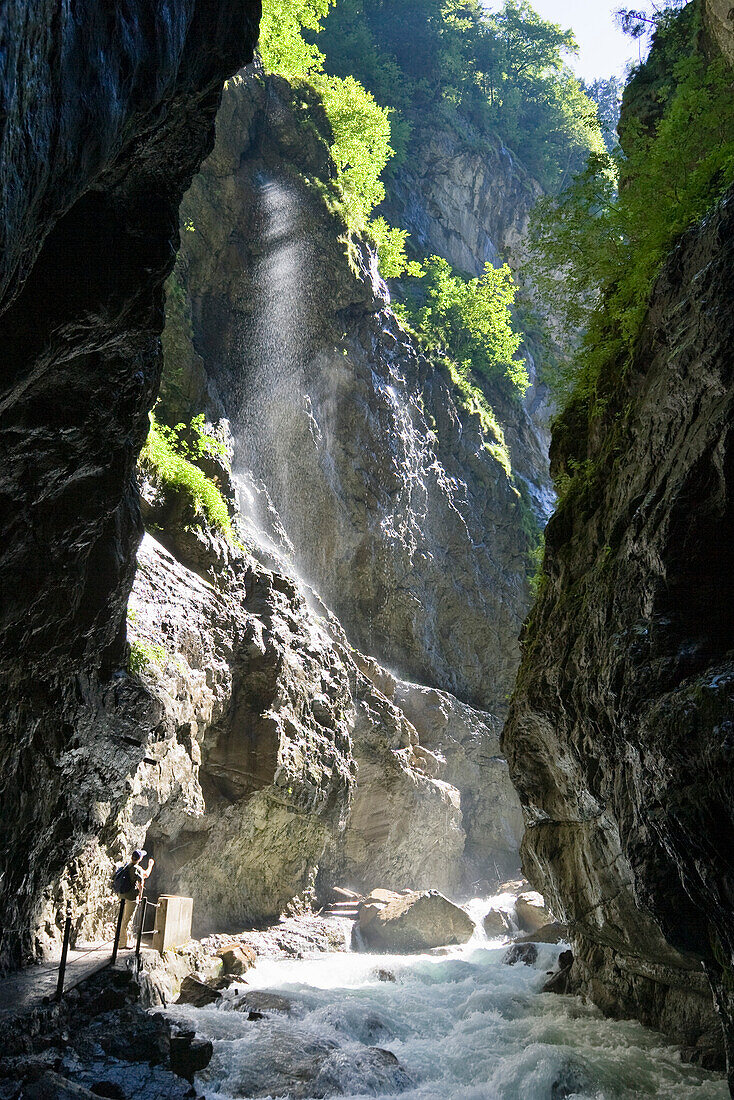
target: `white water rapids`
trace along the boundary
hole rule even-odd
[[[541,944],[535,966],[503,964],[507,944],[487,940],[479,929],[470,942],[443,955],[394,956],[339,952],[301,960],[263,959],[235,984],[241,993],[259,989],[289,998],[291,1013],[272,1013],[254,1021],[233,1008],[236,998],[232,986],[218,1005],[200,1009],[173,1006],[166,1011],[176,1022],[213,1041],[214,1053],[210,1067],[196,1078],[197,1091],[210,1100],[268,1097],[272,1100],[340,1095],[357,1100],[367,1097],[410,1100],[631,1100],[648,1096],[673,1100],[724,1100],[729,1094],[721,1077],[682,1063],[678,1051],[658,1034],[634,1022],[610,1021],[575,997],[540,993],[547,971],[553,968],[559,949]],[[387,1059],[373,1048],[395,1054],[402,1070]],[[313,1084],[321,1066],[320,1087]],[[476,918],[480,906],[469,906]]]

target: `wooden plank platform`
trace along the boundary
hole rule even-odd
[[[6,1022],[14,1017],[28,1013],[54,998],[57,985],[59,960],[50,961],[29,966],[0,978],[0,1021]],[[64,986],[65,993],[82,981],[110,964],[112,947],[109,943],[69,951]],[[135,952],[128,949],[119,949],[117,962],[123,962]],[[143,936],[143,945],[148,946],[145,942],[148,937]]]

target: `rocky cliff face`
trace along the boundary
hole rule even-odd
[[[388,221],[409,230],[408,247],[419,256],[441,255],[458,270],[472,276],[481,275],[487,262],[497,265],[508,261],[520,286],[531,299],[537,298],[527,279],[529,216],[543,189],[499,139],[478,144],[441,124],[434,126],[415,126],[409,163],[401,165],[387,181],[387,196],[382,208]],[[530,348],[522,347],[531,384],[521,405],[505,403],[500,414],[515,473],[526,481],[541,518],[545,521],[553,508],[554,496],[547,470],[550,410],[547,388],[538,378],[539,366]],[[533,302],[542,314],[546,309],[538,299]]]
[[[260,7],[251,0],[231,0],[215,5],[198,0],[169,0],[154,7],[135,2],[119,7],[90,2],[72,7],[19,1],[5,4],[0,14],[2,119],[0,289],[4,311],[0,320],[5,362],[0,408],[3,457],[0,498],[4,537],[0,560],[0,667],[3,679],[0,773],[2,777],[2,927],[11,930],[2,946],[16,958],[33,947],[27,932],[53,904],[55,885],[81,850],[75,788],[87,767],[79,740],[128,687],[110,674],[124,661],[124,618],[141,528],[133,472],[159,379],[164,280],[172,265],[178,238],[178,203],[211,143],[222,80],[251,57]]]
[[[727,0],[704,0],[703,8],[705,25],[715,42],[718,48],[730,63],[734,64],[734,10]]]
[[[731,614],[734,476],[732,460],[732,364],[734,265],[734,196],[730,196],[704,222],[687,233],[671,255],[654,291],[629,378],[619,381],[605,415],[587,424],[582,407],[573,404],[556,427],[553,457],[557,471],[575,461],[585,465],[547,528],[546,584],[526,628],[523,659],[504,742],[527,819],[522,855],[527,873],[561,918],[568,920],[576,943],[575,982],[610,1012],[636,1016],[675,1035],[691,1057],[715,1060],[717,1047],[710,997],[703,985],[702,966],[714,991],[732,1061],[732,907],[734,804],[731,777],[733,685]]]
[[[332,830],[320,864],[320,882],[455,890],[515,868],[520,817],[498,744],[498,721],[453,696],[500,710],[514,671],[519,618],[527,599],[527,539],[521,524],[531,513],[515,486],[503,440],[462,404],[447,369],[424,358],[397,324],[369,253],[356,243],[345,253],[343,224],[326,207],[309,178],[328,180],[331,169],[320,106],[275,77],[264,79],[255,70],[234,80],[224,96],[215,150],[188,195],[182,213],[185,232],[165,337],[170,354],[161,399],[168,418],[188,417],[200,409],[232,420],[240,534],[252,555],[306,594],[309,615],[324,618],[349,673],[357,781],[345,828]],[[385,663],[443,691],[401,681],[384,669]]]
[[[385,206],[387,217],[410,231],[412,245],[424,255],[436,254],[444,256],[453,267],[471,275],[481,275],[487,262],[500,265],[509,256],[518,266],[524,255],[528,217],[542,190],[508,149],[498,139],[493,146],[479,148],[447,128],[426,128],[413,135],[414,152],[409,166],[401,166],[390,181]]]
[[[3,15],[28,62],[5,71],[6,312],[0,319],[10,370],[3,394],[3,507],[7,536],[0,567],[3,595],[0,661],[6,681],[0,761],[3,778],[3,926],[20,934],[3,944],[13,961],[57,943],[63,910],[72,901],[76,934],[99,934],[112,914],[108,888],[112,861],[143,842],[157,858],[157,888],[194,892],[200,928],[274,915],[330,873],[362,883],[452,889],[514,866],[520,816],[497,745],[497,719],[517,661],[515,639],[527,599],[527,486],[541,499],[529,468],[521,496],[501,431],[463,402],[447,371],[423,357],[396,323],[369,251],[355,241],[345,253],[344,226],[321,198],[332,171],[320,108],[307,91],[251,75],[232,80],[219,118],[220,139],[183,212],[184,252],[170,288],[163,409],[220,420],[226,411],[235,425],[235,477],[218,470],[242,543],[227,541],[141,470],[145,520],[161,541],[146,538],[134,563],[143,525],[133,472],[159,382],[164,280],[175,258],[178,201],[209,148],[222,79],[247,57],[255,34],[256,5],[191,3],[160,6],[151,21],[133,6],[109,16],[91,4],[73,15],[10,7]],[[374,656],[431,688],[388,674]]]
[[[190,302],[195,348],[205,361],[208,383],[198,383],[202,394],[214,383],[220,402],[233,422],[241,479],[262,481],[283,527],[277,530],[260,500],[249,508],[252,529],[265,533],[286,557],[295,546],[294,564],[337,616],[355,645],[412,678],[432,683],[483,707],[502,707],[516,661],[516,637],[527,596],[527,543],[522,533],[523,502],[515,484],[500,431],[493,433],[463,406],[446,370],[420,355],[395,320],[367,252],[353,251],[351,268],[342,243],[343,226],[310,190],[303,177],[329,178],[328,150],[317,134],[303,127],[298,101],[284,82],[250,75],[225,98],[216,150],[187,197],[184,214],[194,231],[186,235],[179,272]]]

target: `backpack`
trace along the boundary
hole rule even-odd
[[[134,889],[134,884],[132,880],[132,864],[126,864],[117,868],[114,873],[112,883],[113,891],[120,896]]]

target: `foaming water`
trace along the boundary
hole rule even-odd
[[[535,966],[502,964],[507,945],[484,939],[481,931],[468,944],[442,955],[399,956],[346,953],[301,960],[261,960],[238,991],[265,991],[289,998],[292,1012],[252,1021],[234,1008],[237,998],[232,987],[219,1005],[200,1009],[171,1007],[167,1013],[214,1042],[214,1054],[210,1067],[196,1078],[207,1099],[267,1097],[271,1100],[330,1095],[431,1100],[625,1100],[642,1097],[700,1100],[724,1100],[729,1095],[722,1078],[683,1064],[675,1048],[637,1023],[609,1021],[576,998],[539,993],[547,971],[554,965],[559,949],[541,944]],[[322,1067],[321,1085],[310,1091],[317,1067]]]

